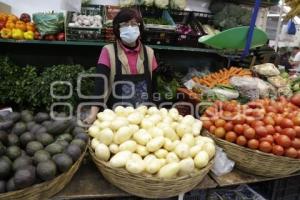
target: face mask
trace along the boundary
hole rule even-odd
[[[121,40],[129,44],[130,44],[136,41],[137,39],[140,35],[139,27],[137,26],[126,26],[128,27],[124,27],[120,28],[120,36]]]

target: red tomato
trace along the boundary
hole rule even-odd
[[[270,143],[266,141],[262,141],[259,145],[259,150],[266,153],[270,153],[272,150],[272,145]]]
[[[207,120],[203,121],[203,127],[208,130],[210,129],[210,128],[213,124],[210,120]]]
[[[210,133],[214,133],[214,132],[216,128],[213,124],[211,127],[210,125],[209,131]]]
[[[282,113],[283,111],[284,106],[283,105],[281,102],[277,102],[277,105],[276,103],[275,107],[277,111],[277,113]]]
[[[267,112],[272,112],[277,113],[277,111],[276,107],[271,106],[267,106],[266,109]]]
[[[292,96],[290,100],[294,105],[299,106],[300,106],[300,94],[296,94]]]
[[[262,120],[264,118],[265,112],[263,109],[255,109],[252,114],[252,116],[254,116],[256,120]]]
[[[260,142],[266,141],[270,143],[271,144],[273,144],[274,140],[273,136],[269,135],[268,135],[264,137],[259,139]]]
[[[294,129],[296,132],[296,137],[299,138],[300,138],[300,126],[295,126]]]
[[[231,112],[225,111],[221,113],[220,112],[220,117],[225,120],[232,120],[233,116],[233,114]]]
[[[279,136],[280,136],[280,133],[275,133],[273,136],[274,141],[277,141]]]
[[[289,147],[289,148],[285,150],[285,156],[292,158],[296,158],[298,155],[298,153],[296,149],[292,147]]]
[[[233,112],[235,109],[235,105],[231,103],[225,103],[224,108],[225,111]]]
[[[281,133],[282,132],[282,128],[279,126],[275,126],[275,131],[279,133]]]
[[[236,142],[237,144],[241,146],[245,146],[247,143],[247,139],[243,136],[238,136]]]
[[[250,139],[252,140],[249,140],[247,145],[248,145],[249,148],[254,149],[258,149],[259,147],[259,141],[255,139]]]
[[[243,134],[244,130],[244,126],[240,124],[236,124],[238,125],[235,125],[233,130],[235,130],[233,131],[240,135]]]
[[[285,135],[282,135],[278,136],[278,137],[276,141],[277,144],[285,148],[286,148],[290,147],[292,142],[291,143],[291,139],[287,136]]]
[[[294,112],[290,113],[289,113],[287,117],[288,119],[294,119],[296,117],[296,113]],[[294,120],[292,120],[292,121],[293,121]]]
[[[281,122],[283,119],[284,118],[280,115],[278,115],[273,119],[275,120],[275,124],[280,126]]]
[[[270,117],[272,117],[272,120],[277,114],[273,112],[271,112],[266,114],[266,115]]]
[[[243,115],[239,114],[234,117],[232,122],[234,123],[232,124],[244,124],[245,122],[245,117]]]
[[[217,109],[211,106],[212,107],[208,107],[205,112],[205,113],[207,116],[212,117],[216,116],[217,112],[218,112]]]
[[[282,103],[285,104],[288,102],[286,98],[287,97],[281,96],[277,99]]]
[[[275,122],[272,117],[268,116],[266,116],[263,120],[263,121],[266,125],[270,125],[274,126],[275,124]]]
[[[257,102],[250,102],[246,105],[248,105],[248,107],[253,109],[258,108],[262,108],[263,106],[261,103]]]
[[[233,142],[234,143],[235,142],[237,138],[237,134],[235,132],[231,131],[229,132],[227,132],[225,136],[225,139],[229,142]]]
[[[217,119],[215,122],[215,126],[218,127],[223,127],[226,123],[226,121],[222,119]]]
[[[222,138],[222,140],[225,136],[226,132],[224,128],[223,127],[219,127],[214,130],[214,135],[219,138]]]
[[[293,121],[289,119],[285,118],[281,121],[280,127],[281,126],[283,128],[292,128],[294,125]]]
[[[266,128],[268,132],[268,134],[272,135],[276,132],[274,127],[271,125],[267,125]]]
[[[297,116],[293,118],[293,122],[295,126],[300,126],[300,117],[298,116]]]
[[[281,134],[286,135],[292,140],[296,137],[296,131],[292,128],[286,128],[282,130]]]
[[[249,124],[253,123],[255,120],[255,118],[251,116],[247,116],[246,119],[246,123]]]
[[[294,138],[296,139],[292,140],[292,147],[294,147],[296,149],[300,149],[300,139],[298,138]]]
[[[264,122],[262,121],[253,121],[255,122],[251,123],[251,127],[254,128],[258,126],[264,126]]]
[[[247,116],[251,116],[253,113],[253,109],[251,108],[247,108],[246,110],[245,108],[244,114]]]
[[[224,125],[224,129],[228,132],[233,130],[233,126],[232,122],[228,122]]]
[[[248,139],[254,139],[256,135],[255,132],[256,131],[252,128],[248,128],[244,130],[244,136]]]
[[[267,131],[266,127],[262,126],[257,126],[256,128],[255,126],[255,131],[258,136],[260,137],[264,137],[268,135],[268,131]]]
[[[283,152],[285,152],[283,147],[279,145],[274,145],[272,149],[272,152],[274,155],[281,156],[285,153]]]

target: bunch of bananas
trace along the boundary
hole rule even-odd
[[[300,0],[285,0],[286,5],[290,7],[291,7],[291,9],[287,14],[285,17],[285,20],[288,20],[300,15]]]

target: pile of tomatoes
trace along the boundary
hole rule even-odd
[[[300,104],[300,95],[292,96],[291,100],[284,97],[280,97],[276,100],[264,99],[255,100],[244,105],[239,104],[237,101],[232,101],[222,102],[218,101],[212,106],[207,109],[201,119],[205,128],[217,137],[236,144],[256,150],[259,150],[266,153],[273,153],[274,155],[300,159],[300,108],[298,107]]]

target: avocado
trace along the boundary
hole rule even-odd
[[[57,138],[57,140],[64,140],[68,142],[71,142],[73,138],[72,139],[72,135],[68,133],[66,133],[59,135]]]
[[[1,156],[0,159],[3,159],[11,165],[12,165],[12,161],[6,156]]]
[[[44,150],[40,150],[36,152],[33,157],[34,163],[37,164],[41,162],[43,162],[51,159],[51,157],[50,153]]]
[[[7,142],[8,133],[6,131],[2,130],[0,130],[0,141],[4,144],[8,143]]]
[[[26,150],[25,152],[22,148],[21,152],[21,156],[28,156],[26,152]]]
[[[72,144],[70,145],[66,148],[65,153],[71,157],[74,163],[75,162],[79,159],[79,158],[81,154],[81,150],[79,146],[75,144]]]
[[[47,133],[47,129],[44,127],[42,126],[34,132],[36,136],[37,135],[41,133]]]
[[[35,152],[39,151],[39,150],[43,149],[43,146],[40,142],[36,141],[33,141],[29,142],[26,146],[26,151],[28,155],[33,156]]]
[[[45,127],[47,127],[51,124],[53,123],[49,120],[46,121],[44,121],[41,125]]]
[[[21,169],[32,164],[32,159],[30,157],[26,156],[22,156],[20,157],[19,157],[14,161],[12,167],[13,165],[13,170],[16,171],[19,169]]]
[[[7,150],[6,155],[12,160],[14,160],[20,156],[21,156],[21,149],[17,146],[11,146],[7,148]]]
[[[80,133],[84,133],[86,131],[81,127],[75,127],[72,132],[73,136],[75,136]]]
[[[8,118],[14,122],[14,123],[21,120],[21,114],[18,112],[14,112],[10,113],[8,117],[10,117]]]
[[[21,169],[17,170],[14,176],[14,183],[16,188],[19,189],[25,188],[30,186],[34,184],[35,183],[36,175],[34,167],[26,167],[25,169]]]
[[[48,144],[50,145],[46,146],[45,150],[51,154],[52,155],[58,154],[62,152],[63,152],[63,147],[60,145],[56,143],[51,143],[53,144]]]
[[[69,144],[70,143],[64,140],[56,140],[56,142],[54,142],[62,146],[64,150]]]
[[[41,123],[45,121],[50,119],[50,117],[48,113],[46,113],[40,112],[36,114],[34,118],[34,119],[37,123]]]
[[[40,162],[37,166],[37,174],[39,178],[45,181],[51,180],[51,179],[55,178],[57,172],[57,168],[55,163],[51,160],[46,160],[48,161]]]
[[[33,133],[29,132],[27,132],[23,133],[20,137],[20,141],[21,145],[26,146],[27,144],[28,143],[35,140],[35,135]]]
[[[10,146],[15,145],[19,145],[20,144],[19,137],[17,135],[10,133],[12,134],[8,134],[8,145]]]
[[[0,159],[0,179],[2,180],[7,178],[10,176],[12,165],[11,167],[11,162],[10,164],[7,160],[3,159]]]
[[[86,142],[87,142],[89,137],[88,136],[86,133],[80,133],[76,135],[75,138],[76,139],[80,139]]]
[[[44,126],[39,125],[41,124],[36,124],[31,128],[30,132],[34,134],[36,134],[37,131],[43,127]]]
[[[12,133],[16,134],[18,136],[25,132],[27,129],[26,124],[23,122],[17,122],[14,126],[12,130]]]
[[[7,183],[6,186],[6,191],[8,192],[17,190],[16,189],[14,182],[14,177],[11,177]]]
[[[12,127],[14,123],[12,120],[7,120],[5,121],[0,121],[0,130],[6,130]]]
[[[72,159],[69,155],[62,153],[58,154],[57,154],[53,156],[53,159],[57,166],[60,172],[62,172],[62,173],[66,171],[71,167],[73,163]]]
[[[0,193],[4,193],[6,190],[6,182],[2,180],[0,180]]]
[[[28,132],[29,131],[37,124],[33,121],[31,121],[26,124],[27,128]]]
[[[28,111],[29,110],[25,110],[21,112],[21,120],[24,122],[28,122],[33,121],[33,117],[32,112]]]
[[[0,156],[4,155],[6,152],[6,148],[2,143],[1,141],[0,144]]]
[[[72,140],[71,144],[75,144],[79,146],[82,151],[85,149],[86,145],[86,144],[83,140],[79,139],[75,139],[73,140]]]
[[[54,139],[53,136],[47,133],[39,133],[41,134],[36,134],[36,137],[37,141],[41,142],[44,146],[46,146],[52,143],[53,141],[54,143]]]
[[[49,125],[47,127],[47,133],[49,133],[56,136],[59,135],[69,128],[70,124],[70,121],[68,120],[56,120],[58,121],[54,121]]]

